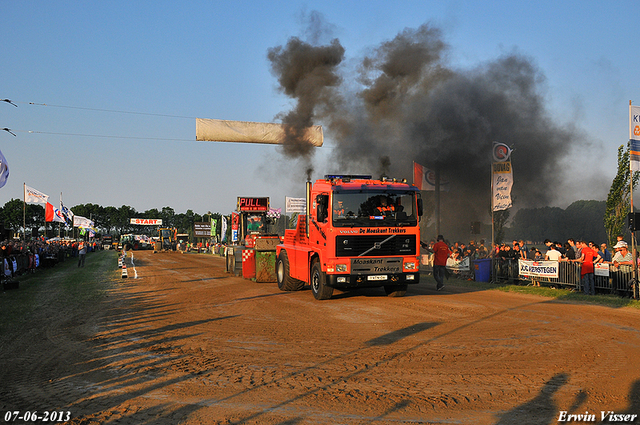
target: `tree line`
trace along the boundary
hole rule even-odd
[[[74,215],[85,217],[94,221],[96,229],[103,234],[114,234],[118,235],[130,233],[155,235],[156,226],[143,226],[130,224],[131,218],[154,219],[162,219],[163,227],[175,227],[179,233],[192,233],[195,222],[208,222],[212,218],[216,219],[220,230],[221,213],[212,213],[198,214],[190,209],[183,213],[176,213],[174,209],[168,206],[161,209],[151,209],[141,212],[130,206],[124,205],[118,208],[113,206],[105,206],[89,203],[74,206],[70,208]],[[0,210],[0,220],[4,225],[4,229],[10,229],[14,232],[23,231],[23,208],[24,210],[24,228],[29,229],[58,229],[58,223],[45,223],[45,208],[39,204],[26,204],[20,199],[11,199]]]

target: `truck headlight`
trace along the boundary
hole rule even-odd
[[[404,269],[407,270],[414,270],[416,267],[416,263],[414,262],[408,262],[404,263]]]
[[[347,270],[347,265],[345,264],[337,264],[336,267],[336,272],[346,272]]]

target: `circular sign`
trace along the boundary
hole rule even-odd
[[[502,143],[494,143],[493,150],[493,157],[494,161],[499,162],[503,162],[508,160],[512,150],[506,144]]]

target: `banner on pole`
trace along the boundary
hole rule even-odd
[[[493,182],[492,187],[493,191],[492,196],[492,211],[498,211],[512,207],[511,191],[513,183],[513,177],[511,163],[509,160],[504,162],[492,163],[492,176]]]
[[[436,191],[436,175],[435,171],[427,168],[415,162],[414,163],[414,184],[419,190],[430,191]],[[444,191],[448,192],[450,189],[450,182],[441,176],[440,177],[440,191]]]
[[[221,238],[222,242],[225,242],[227,237],[226,238],[227,226],[227,220],[226,216],[222,216],[221,229]]]
[[[630,167],[631,171],[640,171],[640,106],[629,105],[629,129],[630,151]]]

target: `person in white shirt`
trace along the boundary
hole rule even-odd
[[[549,250],[547,251],[545,256],[545,260],[550,261],[560,261],[561,255],[559,251],[555,249],[554,245],[553,244],[549,246]]]

